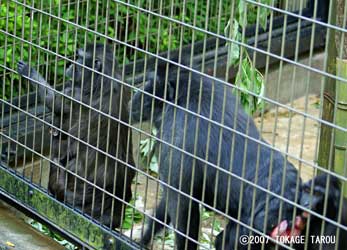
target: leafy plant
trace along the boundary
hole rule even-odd
[[[138,222],[142,221],[144,215],[137,210],[129,206],[127,206],[125,212],[125,216],[123,221],[122,228],[128,230],[126,229],[131,229],[133,225],[134,224]],[[130,204],[134,206],[135,205],[135,201],[133,198],[130,202]],[[137,197],[136,198],[137,200]]]
[[[240,95],[241,103],[247,113],[252,114],[263,106],[262,96],[264,95],[264,80],[262,75],[255,67],[246,50],[238,44],[234,42],[226,44],[228,48],[228,67],[232,66],[236,67],[240,65],[239,69],[236,76],[235,84],[240,87]],[[259,7],[256,5],[251,5],[242,0],[235,1],[235,7],[236,14],[234,19],[230,19],[225,29],[225,34],[235,41],[240,43],[242,40],[242,36],[239,29],[245,27],[249,24],[252,24],[256,22],[258,17],[260,26],[264,29],[266,29],[267,19],[270,13],[270,9],[263,7]],[[272,0],[259,0],[258,2],[269,5],[271,4]],[[256,97],[247,92],[251,92],[257,95]],[[237,92],[235,88],[233,92]]]
[[[29,218],[30,219],[26,219],[26,222],[32,226],[34,228],[45,235],[53,239],[60,244],[66,248],[64,249],[71,250],[75,250],[79,248],[67,241],[58,234],[51,230],[49,228],[42,224],[34,220]]]
[[[270,14],[271,9],[264,7],[260,7],[257,5],[248,3],[243,0],[236,0],[235,3],[236,8],[235,9],[236,13],[235,18],[240,24],[242,27],[246,27],[248,24],[252,24],[256,23],[258,18],[259,23],[264,30],[266,29],[267,21],[267,19]],[[257,0],[257,2],[270,6],[271,6],[272,2],[277,2],[277,0]],[[259,18],[258,15],[258,10],[259,12]]]
[[[159,242],[163,242],[163,240],[166,247],[171,247],[173,249],[175,246],[175,236],[174,231],[170,230],[165,230],[165,235],[164,237],[160,235],[158,235],[154,238],[157,239],[159,239]],[[163,243],[158,244],[160,245]]]
[[[49,228],[42,224],[30,218],[29,218],[25,221],[40,232],[55,240],[56,241],[67,249],[69,250],[73,250],[78,249],[78,248],[68,241],[66,240],[58,234],[51,230]],[[142,221],[143,217],[142,213],[141,213],[135,209],[129,206],[127,206],[125,211],[125,215],[123,221],[122,228],[127,230],[128,229],[132,228],[132,225],[141,221]],[[133,198],[130,202],[133,206],[135,205],[135,201]]]
[[[7,31],[5,35],[0,36],[0,64],[12,69],[16,69],[17,60],[31,61],[32,65],[46,74],[49,82],[60,83],[64,75],[64,66],[69,62],[60,57],[73,57],[76,47],[83,47],[85,42],[103,42],[110,39],[123,42],[129,45],[152,52],[171,50],[181,46],[181,38],[183,45],[204,39],[205,33],[183,26],[178,23],[161,17],[155,14],[159,14],[177,21],[183,21],[187,24],[218,33],[218,19],[220,23],[219,27],[224,27],[226,23],[226,14],[218,12],[219,1],[214,0],[210,2],[210,8],[207,8],[207,1],[198,0],[198,8],[193,1],[187,1],[184,7],[180,0],[168,0],[158,1],[138,0],[124,1],[124,3],[106,0],[71,1],[67,0],[53,0],[41,1],[25,0],[23,4],[7,1],[0,1],[0,31]],[[0,89],[0,97],[4,99],[24,94],[28,87],[23,84],[19,87],[19,76],[15,74],[9,74],[6,69],[1,67],[0,76],[5,75],[5,86]],[[140,53],[128,46],[115,42],[115,51],[120,63],[126,63],[144,57],[145,53]],[[148,10],[154,14],[142,11],[131,6],[137,6]],[[229,9],[230,3],[225,1],[223,10]],[[206,18],[210,19],[206,28]],[[55,53],[61,55],[56,57]],[[19,89],[24,91],[19,93]]]
[[[240,87],[241,91],[244,90],[250,91],[253,93],[255,93],[261,97],[264,95],[264,80],[262,75],[253,65],[251,60],[247,53],[241,63],[241,69],[238,73],[235,81],[236,85]],[[264,105],[264,103],[261,98],[252,95],[246,92],[241,92],[241,103],[243,107],[247,113],[252,114]]]

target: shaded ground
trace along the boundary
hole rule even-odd
[[[17,249],[24,250],[62,250],[65,248],[59,244],[52,239],[42,234],[26,223],[24,221],[21,217],[22,216],[15,213],[2,203],[0,201],[0,250],[13,250]]]

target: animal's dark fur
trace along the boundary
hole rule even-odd
[[[302,193],[300,201],[300,204],[313,211],[334,221],[338,220],[340,200],[341,196],[341,189],[339,181],[336,177],[332,176],[328,177],[326,174],[322,174],[307,182],[302,185]],[[309,237],[307,247],[310,250],[334,250],[337,243],[338,245],[338,249],[347,249],[347,231],[340,228],[339,234],[337,237],[337,229],[339,228],[332,223],[325,221],[323,232],[323,220],[315,215],[311,215],[310,222],[306,227],[309,229]],[[342,212],[342,218],[341,223],[347,226],[347,222],[344,217],[347,213],[346,206]],[[324,213],[325,196],[328,195],[326,203],[327,202],[326,212]],[[328,242],[328,235],[331,240],[336,240],[336,244]],[[329,243],[321,243],[324,239]],[[311,186],[314,189],[311,196]],[[326,236],[320,239],[318,239],[322,235]],[[300,246],[302,247],[298,249],[304,249],[304,246]]]
[[[51,159],[64,168],[60,170],[55,164],[51,164],[49,182],[49,191],[60,200],[64,201],[90,215],[107,225],[120,226],[122,214],[124,214],[125,206],[122,202],[108,195],[87,183],[84,180],[94,183],[99,187],[113,193],[119,198],[128,202],[131,198],[131,182],[134,176],[134,171],[125,165],[120,163],[71,137],[74,136],[95,147],[134,166],[132,151],[131,134],[128,127],[76,102],[80,101],[96,109],[128,123],[128,113],[127,106],[130,96],[129,90],[117,82],[78,65],[70,65],[65,74],[73,79],[66,82],[61,93],[74,98],[74,101],[50,90],[46,81],[40,74],[23,62],[18,62],[18,73],[29,78],[32,85],[38,85],[40,92],[40,97],[53,113],[53,124],[69,134],[52,129],[52,138]],[[110,76],[118,78],[115,57],[112,49],[102,44],[89,44],[86,48],[77,50],[77,62]],[[69,170],[83,179],[77,178],[63,170]]]
[[[225,126],[266,144],[262,139],[252,119],[244,111],[230,88],[194,73],[189,74],[188,70],[181,69],[178,78],[177,67],[171,65],[166,76],[166,64],[159,64],[157,76],[151,76],[144,88],[145,92],[167,100],[213,121],[209,122],[185,111],[163,102],[139,91],[134,96],[132,100],[132,121],[149,120],[152,112],[152,99],[154,103],[154,123],[160,139],[202,159],[205,159],[223,169],[267,189],[270,182],[269,190],[281,196],[283,186],[283,196],[294,202],[296,186],[302,184],[297,172],[292,164],[286,161],[282,154],[244,136],[217,125],[213,122],[221,123]],[[263,232],[268,233],[278,224],[279,219],[292,220],[293,207],[287,203],[283,202],[281,218],[279,218],[280,199],[266,193],[240,180],[207,164],[164,143],[157,143],[157,153],[159,161],[159,168],[160,180],[200,200],[204,197],[203,202],[233,217],[238,219],[238,210],[241,205],[241,221]],[[171,222],[178,231],[196,240],[198,239],[199,225],[199,206],[197,202],[190,203],[190,199],[163,185],[163,196],[155,214],[157,219],[164,222],[166,202],[168,202],[166,223]],[[227,225],[224,244],[223,240],[223,232],[218,235],[216,242],[216,249],[243,249],[249,247],[239,244],[235,233],[237,224],[231,221]],[[149,226],[142,239],[142,244],[147,244],[151,241],[153,233],[157,233],[163,226],[150,219]],[[176,249],[196,249],[197,245],[189,239],[186,246],[186,237],[176,234]],[[247,228],[240,226],[238,236],[250,233]],[[252,204],[254,189],[255,199],[254,215],[252,218]],[[267,212],[266,228],[264,219]],[[241,191],[244,195],[240,202]],[[268,207],[265,206],[268,198]]]

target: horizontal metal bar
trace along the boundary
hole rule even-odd
[[[213,32],[208,31],[198,27],[170,18],[142,8],[134,5],[115,0],[114,1],[122,4],[139,10],[152,15],[157,16],[172,22],[179,24],[185,27],[193,29],[223,40],[233,43],[246,48],[283,61],[308,70],[317,73],[340,81],[347,84],[347,79],[320,70],[306,65],[280,56],[272,53],[249,45],[238,41]],[[46,12],[44,11],[40,11],[41,13],[64,22],[73,26],[92,33],[99,36],[115,42],[138,51],[165,61],[169,59],[163,58],[156,54],[137,47],[129,44],[118,39],[109,37],[106,35],[96,31],[90,29],[83,26]],[[20,5],[30,9],[35,9],[28,5],[21,3],[17,1],[13,1]],[[2,33],[9,35],[13,35],[0,29]],[[202,75],[204,73],[198,72]]]
[[[215,168],[220,171],[243,182],[272,196],[277,198],[282,201],[308,212],[335,225],[339,226],[346,230],[347,230],[347,225],[346,227],[334,221],[304,207],[294,202],[252,182],[234,173],[228,171],[208,161],[183,150],[182,149],[164,141],[158,138],[154,137],[156,140],[166,144],[171,147],[204,163]],[[103,154],[120,163],[125,165],[130,168],[138,172],[168,188],[186,197],[199,203],[213,211],[230,219],[235,221],[235,219],[229,216],[207,204],[206,204],[174,187],[152,176],[146,172],[106,152],[76,137],[69,135],[72,138]],[[130,206],[135,209],[135,207],[128,203],[115,196],[111,193],[105,190],[93,183],[83,178],[72,171],[66,169],[50,159],[36,152],[29,147],[0,132],[0,137],[1,135],[23,147],[60,168],[64,169],[64,171],[83,181],[88,184],[110,196]],[[338,174],[330,171],[326,169],[316,167],[321,171],[336,177],[343,181],[347,181],[347,177],[341,176]],[[33,117],[50,126],[65,134],[69,134],[59,128],[49,124],[46,122],[28,113],[28,115]],[[154,136],[146,132],[142,131],[142,133],[152,137]],[[134,127],[132,128],[141,131],[141,130]],[[120,124],[123,122],[119,120]],[[249,228],[251,230],[255,229]],[[126,125],[127,123],[123,124]]]
[[[70,238],[80,244],[89,248],[98,249],[122,249],[126,250],[135,249],[140,249],[140,246],[123,235],[121,235],[117,232],[108,230],[94,220],[94,222],[69,207],[57,201],[46,193],[44,191],[21,176],[17,176],[13,171],[10,171],[8,167],[3,166],[0,161],[0,195],[3,195],[10,199],[17,204],[17,206],[33,215],[37,216],[54,228],[59,231],[63,231]],[[75,225],[79,225],[78,229]]]

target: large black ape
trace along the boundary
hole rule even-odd
[[[151,76],[144,88],[144,92],[174,103],[196,114],[191,113],[163,102],[139,91],[134,96],[132,100],[132,118],[134,122],[149,120],[153,112],[154,125],[158,130],[159,138],[167,143],[157,142],[156,147],[158,156],[160,180],[179,190],[196,198],[211,206],[222,212],[226,212],[234,218],[238,218],[238,210],[241,205],[241,221],[257,229],[268,234],[278,223],[279,219],[292,219],[293,213],[293,207],[284,201],[282,208],[282,217],[278,218],[281,200],[260,190],[229,174],[230,172],[249,181],[280,195],[283,187],[283,196],[294,202],[296,186],[301,185],[301,181],[295,168],[277,151],[270,149],[262,139],[252,119],[242,109],[230,87],[226,87],[222,84],[183,69],[178,70],[176,66],[170,65],[166,76],[166,63],[160,63],[155,76]],[[199,204],[187,197],[163,185],[163,194],[155,215],[158,220],[173,224],[174,228],[191,238],[197,241],[199,230]],[[237,223],[229,221],[226,230],[225,239],[223,244],[223,232],[217,236],[216,249],[243,249],[249,247],[238,244],[236,234],[231,235],[236,229]],[[142,239],[142,244],[148,244],[151,240],[153,235],[161,229],[161,225],[150,220],[149,225]],[[177,249],[197,249],[197,244],[181,235],[176,233]],[[206,159],[210,163],[216,165],[228,173],[219,170],[199,159]],[[249,234],[249,230],[244,227],[240,227],[239,235]],[[252,219],[252,202],[255,189],[255,201],[254,214]],[[173,148],[166,143],[172,144],[186,152]],[[265,145],[244,136],[245,135],[259,141]],[[154,109],[152,113],[152,99],[154,103]],[[219,123],[223,124],[226,128],[222,128]],[[268,196],[268,207],[265,206]],[[267,212],[267,222],[264,218]],[[241,191],[243,196],[240,201]],[[167,208],[167,218],[165,212]]]
[[[322,174],[303,184],[302,189],[302,193],[300,201],[300,204],[321,215],[323,215],[332,220],[337,221],[339,213],[339,207],[341,194],[341,190],[339,180],[333,176],[328,177],[326,174]],[[347,231],[340,228],[339,237],[337,237],[337,229],[338,227],[331,223],[325,221],[324,230],[322,232],[322,219],[311,214],[309,229],[308,245],[307,249],[312,250],[320,249],[325,250],[335,250],[335,245],[328,241],[324,242],[329,237],[323,238],[325,237],[319,238],[320,235],[329,236],[335,237],[336,243],[339,246],[336,249],[347,249]],[[327,200],[327,207],[325,215],[324,213],[325,195],[328,195]],[[310,213],[303,212],[301,217],[307,218]],[[343,217],[341,222],[347,227],[347,223]],[[342,215],[347,215],[347,211],[342,211]],[[313,187],[313,191],[311,196],[311,187]],[[323,248],[320,248],[321,244]]]
[[[49,191],[59,199],[83,211],[104,223],[116,227],[120,226],[122,213],[124,214],[125,207],[122,202],[105,194],[86,182],[94,183],[112,193],[120,199],[127,201],[131,200],[131,182],[134,176],[133,170],[71,137],[70,135],[74,136],[95,147],[133,165],[131,138],[128,138],[128,127],[109,118],[62,95],[66,95],[91,106],[96,109],[120,119],[124,122],[128,122],[127,104],[129,100],[129,90],[117,82],[85,68],[79,65],[70,65],[65,75],[73,79],[66,82],[61,92],[56,94],[52,91],[44,78],[26,63],[19,61],[18,66],[19,74],[28,78],[32,84],[39,87],[39,94],[41,99],[53,113],[53,125],[61,129],[67,133],[60,132],[56,129],[51,129],[52,135],[51,159],[64,168],[59,168],[54,164],[50,164]],[[101,44],[89,44],[86,48],[77,50],[77,62],[104,74],[118,78],[115,57],[112,49]],[[81,177],[83,180],[64,171],[69,170]]]

